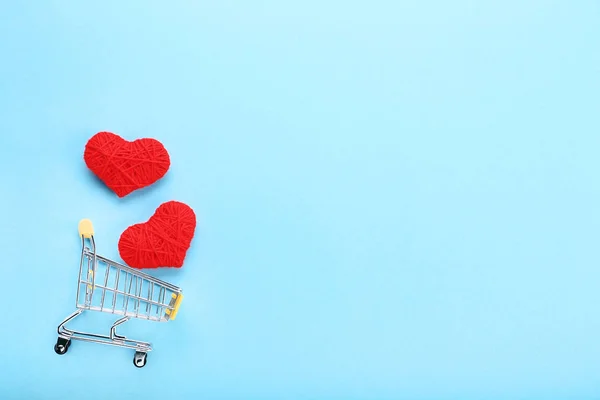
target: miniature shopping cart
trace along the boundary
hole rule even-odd
[[[62,355],[68,351],[72,340],[79,340],[128,348],[136,350],[133,361],[135,366],[141,368],[146,364],[147,353],[153,349],[150,343],[127,338],[116,333],[116,328],[131,318],[138,318],[151,321],[166,322],[176,318],[183,296],[180,288],[155,278],[139,271],[97,255],[91,220],[84,219],[79,224],[79,232],[82,242],[82,249],[77,289],[76,306],[77,310],[65,319],[58,327],[58,339],[54,348],[56,353]],[[93,334],[68,329],[64,326],[86,310],[98,311],[122,316],[112,326],[108,335]],[[86,246],[86,241],[91,244],[91,248]]]

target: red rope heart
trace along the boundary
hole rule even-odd
[[[99,132],[90,139],[85,146],[84,157],[87,166],[110,188],[121,198],[136,190],[150,185],[162,178],[170,168],[170,158],[168,152],[160,142],[154,139],[146,138],[140,139],[130,142],[111,132]]]
[[[145,268],[172,267],[181,268],[195,232],[196,218],[194,211],[184,203],[172,201],[161,204],[147,222],[133,225],[126,229],[121,235],[118,246],[121,257],[129,266],[140,269]]]

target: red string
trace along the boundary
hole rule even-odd
[[[133,225],[126,229],[121,236],[118,247],[122,259],[130,266],[134,268],[182,267],[188,249],[194,236],[196,224],[196,217],[194,212],[190,207],[183,203],[175,201],[170,201],[159,206],[154,214],[147,222]]]

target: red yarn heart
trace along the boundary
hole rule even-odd
[[[160,142],[154,139],[147,138],[139,139],[130,142],[111,132],[99,132],[90,139],[85,146],[84,159],[87,166],[110,188],[121,198],[138,189],[149,186],[163,177],[170,167],[170,158],[168,152]]]
[[[182,267],[184,259],[189,248],[195,232],[196,218],[194,211],[184,203],[173,201],[161,204],[147,222],[133,225],[126,229],[121,235],[118,246],[121,257],[129,266],[140,269],[145,268],[172,267],[178,268]]]

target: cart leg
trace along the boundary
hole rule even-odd
[[[142,367],[146,364],[147,352],[151,351],[152,347],[150,343],[136,340],[128,339],[124,336],[116,334],[116,328],[130,319],[131,317],[127,316],[119,319],[111,326],[109,335],[103,335],[73,330],[67,329],[65,325],[70,321],[74,319],[78,316],[83,313],[84,309],[78,309],[64,320],[58,327],[58,339],[54,349],[57,354],[62,355],[67,352],[72,340],[80,340],[90,342],[129,348],[137,351],[134,360],[134,364],[138,367]]]
[[[59,336],[62,337],[69,339],[73,334],[74,332],[66,328],[65,327],[66,324],[81,314],[84,310],[80,309],[78,309],[64,320],[58,327],[57,331]]]
[[[110,339],[113,340],[117,339],[118,340],[125,340],[126,338],[125,336],[119,335],[116,332],[116,327],[128,321],[130,317],[123,317],[115,322],[112,326],[110,332]]]
[[[64,320],[57,328],[58,336],[57,342],[54,348],[55,352],[60,355],[64,355],[68,350],[70,346],[71,342],[71,337],[73,336],[74,332],[64,327],[67,323],[72,320],[81,314],[84,310],[78,309]]]

